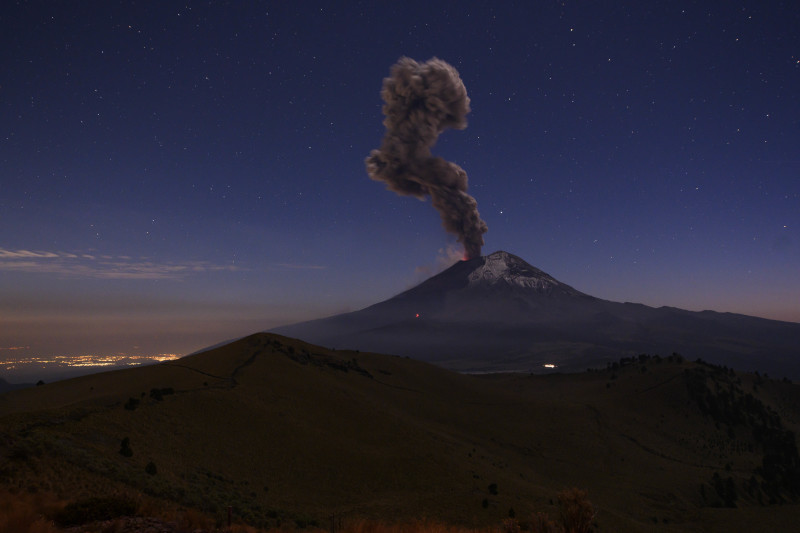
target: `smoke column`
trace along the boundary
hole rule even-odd
[[[383,109],[386,132],[379,149],[373,150],[365,161],[367,171],[371,179],[385,182],[388,189],[402,195],[410,195],[421,199],[430,195],[434,207],[439,211],[445,229],[457,236],[457,240],[463,244],[465,259],[479,257],[487,226],[478,213],[476,200],[467,193],[468,183],[466,172],[456,164],[431,155],[431,151],[440,133],[447,128],[462,129],[466,127],[466,115],[470,110],[467,92],[456,69],[444,61],[434,58],[421,64],[404,56],[391,68],[389,77],[384,79],[381,95],[385,103]]]

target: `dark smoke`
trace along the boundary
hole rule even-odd
[[[447,128],[462,129],[466,128],[466,115],[470,110],[467,93],[456,69],[444,61],[434,58],[421,64],[404,56],[391,68],[390,77],[384,79],[381,95],[385,103],[384,108],[386,132],[379,150],[373,150],[365,162],[370,179],[387,183],[387,188],[400,194],[423,198],[429,194],[433,205],[440,213],[444,228],[457,236],[457,240],[463,244],[466,259],[479,257],[487,226],[478,214],[476,200],[467,193],[468,183],[466,172],[458,165],[430,154],[439,134]]]

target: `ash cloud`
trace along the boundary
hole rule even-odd
[[[372,151],[365,161],[367,171],[371,179],[385,182],[388,189],[402,195],[414,196],[421,199],[430,196],[434,207],[439,211],[444,228],[449,232],[455,234],[464,247],[464,258],[469,259],[480,256],[487,225],[479,216],[476,200],[467,193],[468,181],[466,172],[458,165],[430,154],[440,134],[447,128],[464,129],[467,125],[466,116],[470,109],[466,90],[456,69],[444,61],[434,58],[422,63],[403,56],[391,69],[389,77],[384,79],[381,95],[385,103],[383,109],[386,132],[380,148]]]

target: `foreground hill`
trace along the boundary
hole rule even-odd
[[[470,526],[496,524],[511,513],[523,521],[535,511],[555,514],[554,494],[567,487],[585,488],[597,511],[599,531],[788,531],[797,523],[800,470],[795,435],[800,428],[799,386],[685,361],[681,357],[628,359],[602,370],[572,375],[462,375],[407,358],[325,349],[273,334],[257,334],[210,351],[152,366],[92,375],[0,395],[0,489],[8,493],[53,493],[66,502],[107,494],[144,494],[161,501],[196,508],[221,519],[229,505],[238,519],[264,527],[290,523],[327,525],[331,514],[345,521],[365,517],[391,521],[425,517]]]
[[[460,262],[408,291],[364,309],[323,319],[276,328],[274,332],[326,346],[406,355],[460,371],[539,371],[547,362],[572,371],[605,364],[624,355],[637,355],[642,352],[667,354],[677,351],[692,359],[699,357],[742,370],[767,372],[776,376],[800,379],[800,324],[711,311],[695,312],[669,307],[654,308],[640,304],[612,302],[587,295],[561,282],[510,253],[499,251],[486,256]]]

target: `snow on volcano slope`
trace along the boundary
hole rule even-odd
[[[493,287],[500,284],[532,290],[538,293],[549,294],[556,292],[574,295],[583,295],[583,294],[569,286],[558,281],[548,274],[532,266],[518,257],[505,251],[498,251],[482,258],[484,262],[469,273],[467,288],[484,287]]]

